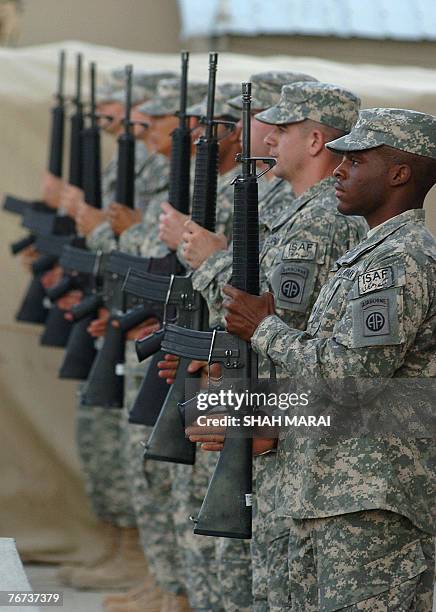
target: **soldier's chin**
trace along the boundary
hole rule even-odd
[[[356,214],[356,213],[353,206],[342,199],[337,198],[337,210],[342,214],[347,215],[351,215]]]

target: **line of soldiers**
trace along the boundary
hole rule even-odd
[[[116,201],[117,155],[103,172],[101,210],[84,201],[83,190],[47,172],[43,184],[43,201],[74,219],[78,233],[85,237],[86,249],[102,256],[119,251],[152,262],[171,258],[173,276],[187,269],[193,290],[208,304],[208,329],[225,329],[248,343],[257,354],[259,377],[315,381],[323,408],[364,404],[376,379],[433,379],[436,374],[436,242],[424,225],[423,199],[436,181],[436,117],[405,109],[360,109],[360,99],[350,91],[305,74],[273,71],[251,75],[251,152],[260,175],[270,154],[277,163],[258,180],[260,297],[233,287],[233,183],[241,171],[235,156],[241,151],[243,102],[240,83],[218,84],[212,110],[218,154],[215,225],[211,228],[170,204],[172,135],[179,125],[182,81],[174,72],[146,72],[134,74],[131,117],[135,139],[135,209]],[[79,384],[77,415],[77,443],[88,493],[95,514],[105,526],[110,544],[104,557],[87,567],[65,566],[58,571],[62,582],[80,589],[132,589],[106,598],[104,605],[111,612],[195,610],[201,612],[379,610],[431,612],[434,580],[435,486],[435,451],[432,437],[378,433],[326,438],[301,434],[290,428],[253,437],[252,539],[194,536],[190,517],[198,516],[219,456],[230,442],[223,427],[205,428],[194,422],[187,427],[187,435],[200,449],[193,464],[144,459],[141,444],[151,437],[156,419],[131,419],[145,379],[156,370],[166,394],[185,361],[168,353],[138,363],[134,341],[150,336],[162,327],[162,318],[152,312],[125,333],[122,407],[90,405],[86,381]],[[123,132],[125,108],[122,72],[116,70],[107,84],[98,90],[98,109],[104,129],[116,139]],[[186,103],[193,139],[201,138],[209,124],[200,119],[210,113],[210,91],[206,83],[188,82]],[[203,386],[217,383],[224,370],[199,358],[189,362],[185,376],[200,376]],[[87,328],[94,339],[107,337],[118,313],[105,303]],[[59,298],[56,305],[67,315],[83,299],[83,288],[75,287]],[[58,263],[40,277],[45,290],[55,285],[66,271]],[[142,395],[143,408],[149,411],[161,389],[156,385]],[[387,409],[386,396],[378,391],[373,408],[378,414]],[[23,253],[27,264],[38,256],[37,242]],[[195,167],[194,193],[201,181],[201,168]],[[353,378],[357,387],[337,384]]]

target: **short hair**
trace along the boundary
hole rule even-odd
[[[325,136],[326,142],[330,142],[343,136],[347,133],[342,130],[327,125],[311,119],[306,119],[299,123],[304,134],[307,134],[311,131],[316,129],[322,132]]]
[[[384,144],[379,150],[380,155],[387,166],[398,165],[407,165],[411,169],[412,175],[412,180],[420,197],[425,197],[428,192],[436,182],[436,160],[432,158],[411,153],[394,148]]]

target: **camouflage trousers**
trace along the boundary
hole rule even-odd
[[[80,402],[83,385],[79,385],[78,404],[76,422],[76,441],[85,479],[86,488],[93,510],[99,519],[122,528],[132,528],[136,526],[135,514],[131,503],[128,484],[121,455],[122,451],[121,438],[123,411],[118,409],[108,409],[96,406],[83,406]]]
[[[253,458],[253,515],[251,548],[252,570],[253,612],[268,612],[269,608],[268,599],[269,582],[268,569],[268,550],[270,541],[274,539],[277,533],[281,534],[283,531],[280,527],[280,520],[274,515],[274,505],[276,477],[276,453],[270,453]]]
[[[127,342],[125,357],[125,396],[122,427],[123,460],[129,486],[129,490],[145,555],[152,573],[163,590],[180,594],[185,592],[184,572],[176,538],[176,532],[173,516],[174,509],[171,495],[172,479],[170,475],[170,464],[163,462],[143,460],[143,444],[151,433],[152,427],[128,423],[128,414],[135,400],[149,362],[138,364],[133,342]]]
[[[247,612],[251,610],[251,572],[249,542],[227,538],[216,538],[197,535],[193,534],[193,524],[190,518],[197,516],[206,493],[208,484],[218,458],[216,453],[203,452],[197,449],[195,466],[173,465],[173,486],[172,493],[176,508],[175,519],[177,527],[178,541],[186,571],[187,588],[191,607],[197,611],[206,611]]]
[[[274,612],[289,610],[293,612],[330,612],[342,610],[349,612],[431,612],[434,581],[434,542],[433,537],[419,530],[406,518],[391,512],[379,510],[369,510],[329,518],[300,520],[288,519],[288,530],[272,540],[268,553],[268,567],[271,578],[269,587],[270,597],[270,610]]]

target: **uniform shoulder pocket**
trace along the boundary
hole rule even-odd
[[[323,242],[294,239],[283,246],[275,261],[279,262],[273,268],[270,278],[270,284],[275,296],[277,307],[302,313],[306,313],[313,300],[314,290],[319,271],[326,260],[327,244]]]
[[[404,267],[398,264],[386,266],[366,271],[356,277],[355,282],[347,297],[351,306],[352,318],[352,330],[351,347],[356,348],[370,346],[397,345],[405,342],[403,327],[403,290],[405,282]]]

